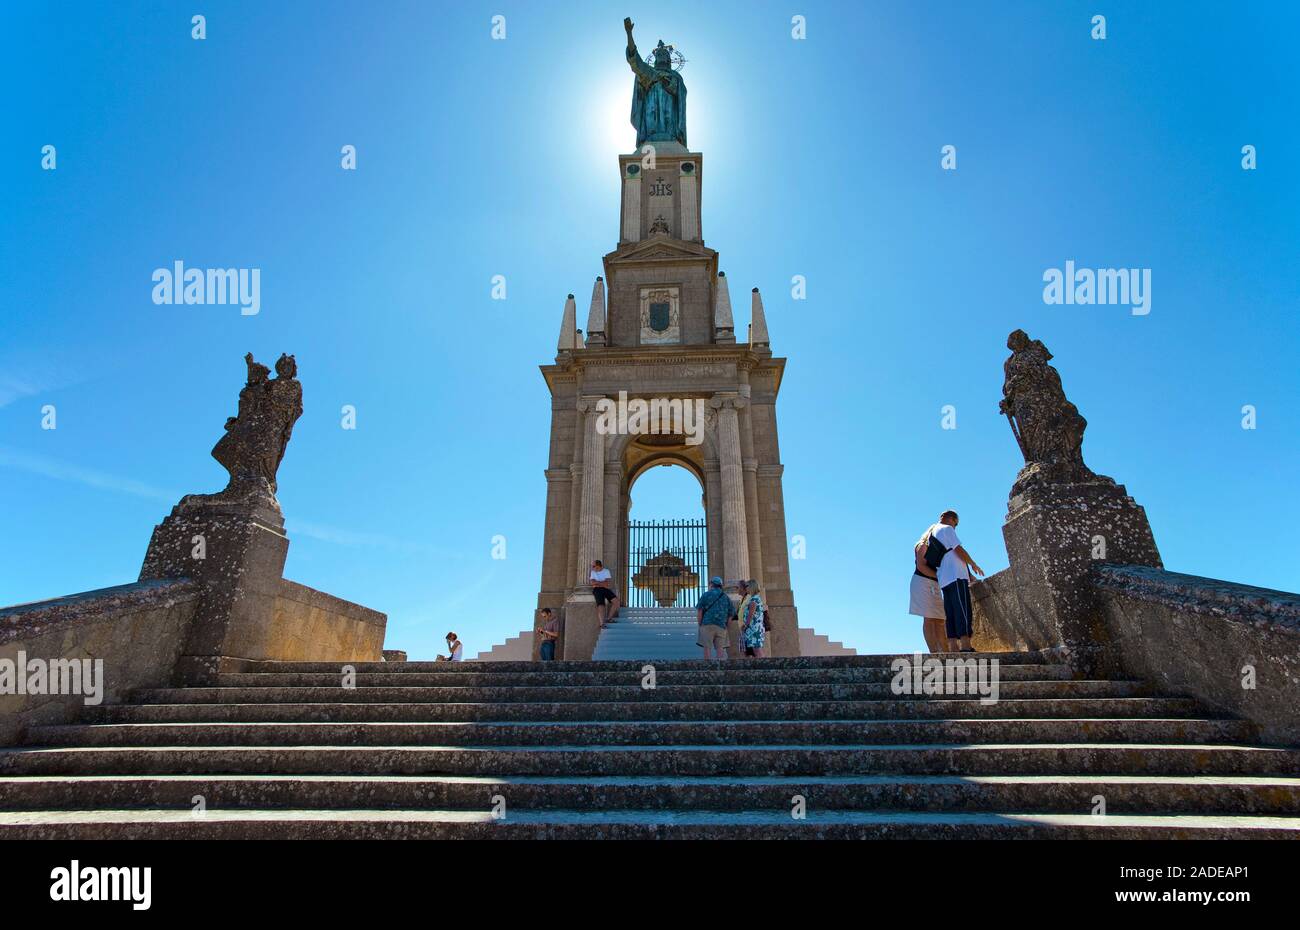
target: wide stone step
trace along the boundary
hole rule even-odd
[[[667,659],[671,660],[687,656],[692,653],[699,653],[700,649],[693,638],[679,644],[671,645],[659,643],[633,643],[611,646],[599,643],[594,654],[604,659],[621,659],[654,663]]]
[[[823,775],[846,774],[1013,775],[1026,774],[1223,775],[1300,776],[1300,750],[1216,744],[1189,745],[1084,743],[1078,744],[651,746],[295,747],[176,747],[32,748],[0,750],[0,776],[70,774],[290,774],[479,775]]]
[[[429,673],[382,673],[360,672],[352,676],[357,686],[376,687],[535,687],[640,685],[646,674],[640,666],[616,672],[562,671],[465,674]],[[887,668],[854,668],[791,670],[743,669],[713,669],[694,671],[669,670],[661,672],[655,667],[655,686],[743,684],[785,686],[804,684],[867,683],[890,683],[896,675]],[[339,673],[240,673],[220,675],[215,683],[218,687],[340,687],[345,677]],[[1059,665],[1013,665],[998,669],[998,681],[1071,680],[1069,668]]]
[[[613,635],[628,629],[656,629],[660,628],[674,631],[687,630],[694,633],[699,626],[693,619],[685,618],[620,618],[606,627],[604,632]]]
[[[31,727],[28,738],[32,745],[75,747],[143,746],[550,746],[560,744],[582,746],[881,744],[1122,742],[1179,744],[1248,741],[1256,735],[1252,726],[1240,720],[1169,719],[1030,719],[837,721],[831,720],[765,721],[511,722],[497,723],[449,722],[389,723],[196,723],[84,724]]]
[[[664,661],[675,661],[699,656],[701,651],[697,643],[697,635],[693,628],[679,635],[673,634],[644,635],[635,633],[625,636],[609,637],[603,632],[595,647],[593,658],[597,660],[641,660],[645,663],[658,663]]]
[[[1109,776],[1066,775],[953,777],[949,776],[717,777],[513,777],[509,779],[411,776],[338,776],[244,775],[238,776],[56,776],[0,779],[0,810],[93,809],[192,809],[196,795],[207,807],[225,809],[425,809],[488,810],[499,795],[511,809],[644,810],[788,811],[795,796],[803,797],[808,809],[967,811],[1029,810],[1066,813],[1091,812],[1098,796],[1104,797],[1109,814],[1170,813],[1253,815],[1300,815],[1300,778]]]
[[[539,671],[539,663],[530,661],[441,663],[424,661],[395,663],[383,662],[312,662],[269,661],[246,663],[246,671],[271,672],[320,672],[337,674],[345,664],[360,672],[425,672],[436,671],[467,674],[483,672],[497,673]],[[898,658],[914,661],[915,653],[869,655],[767,658],[763,659],[703,660],[678,660],[655,666],[661,671],[670,670],[688,671],[715,668],[804,669],[869,667],[888,668]],[[1016,664],[1062,664],[1056,655],[1038,652],[922,654],[922,659],[998,659],[1000,666]],[[564,661],[551,664],[547,668],[570,671],[628,671],[632,661]]]
[[[634,617],[628,618],[620,617],[605,628],[605,632],[613,634],[628,628],[636,629],[645,628],[661,628],[677,630],[688,629],[692,632],[696,631],[698,625],[692,617],[666,618],[646,618]]]
[[[578,703],[692,701],[702,702],[737,701],[898,700],[889,683],[864,683],[785,685],[670,685],[647,689],[634,682],[618,686],[419,687],[323,687],[212,687],[141,689],[132,696],[140,703],[391,702],[473,703],[546,702],[574,702]],[[1150,695],[1152,689],[1145,682],[1097,680],[1002,681],[999,686],[1000,699],[1129,697]],[[919,699],[943,699],[941,695],[923,696]]]
[[[667,812],[513,811],[500,821],[487,811],[255,810],[209,810],[199,818],[187,810],[15,812],[0,814],[1,839],[488,839],[492,838],[535,839],[972,839],[978,838],[1071,839],[1095,838],[1116,839],[1293,839],[1300,835],[1300,818],[1282,817],[1159,816],[1028,813],[924,813],[817,810],[798,820],[786,812]]]
[[[974,698],[882,701],[650,702],[473,704],[469,703],[203,703],[103,705],[91,716],[101,722],[132,723],[203,722],[379,722],[656,720],[942,719],[1043,717],[1204,717],[1204,710],[1192,698],[1126,698],[1001,700],[996,704],[985,704]]]
[[[692,635],[697,632],[698,626],[693,620],[683,619],[621,619],[608,626],[602,631],[602,635],[613,636],[624,635],[631,631],[641,630],[664,631],[676,634]]]

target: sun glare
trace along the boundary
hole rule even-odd
[[[635,132],[629,118],[631,73],[626,81],[606,81],[594,115],[593,140],[603,148],[620,154],[633,152],[635,145]]]

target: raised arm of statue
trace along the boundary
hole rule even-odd
[[[653,82],[659,78],[658,74],[642,60],[633,37],[633,24],[630,18],[625,18],[624,23],[628,41],[626,52],[626,59],[634,74],[644,83]]]

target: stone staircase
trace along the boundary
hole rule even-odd
[[[26,747],[0,751],[0,838],[548,838],[917,837],[1300,838],[1300,749],[1255,746],[1251,724],[1215,717],[1189,699],[1160,696],[1140,682],[1071,680],[1066,668],[1031,654],[1002,654],[999,703],[984,704],[974,697],[900,697],[890,691],[890,656],[656,662],[654,689],[643,687],[642,660],[562,663],[359,663],[354,688],[344,688],[339,664],[275,663],[220,677],[215,686],[141,690],[131,703],[96,708],[83,724],[33,727]],[[1093,815],[1098,796],[1105,800],[1105,816]]]
[[[839,641],[831,641],[828,636],[818,633],[813,628],[800,627],[798,631],[800,647],[800,655],[809,656],[830,656],[857,655],[856,650],[846,647]]]
[[[689,607],[622,607],[614,622],[600,632],[593,654],[593,661],[634,659],[674,660],[699,659],[703,652],[698,645],[698,628],[696,611]]]

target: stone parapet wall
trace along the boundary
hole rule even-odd
[[[26,662],[50,663],[59,660],[103,659],[102,703],[120,703],[135,689],[168,685],[200,596],[199,586],[188,578],[145,581],[0,609],[0,661],[17,662],[21,651]],[[84,694],[0,694],[0,746],[21,743],[27,726],[70,722],[80,717],[87,706]]]
[[[1060,640],[1051,631],[1027,629],[1019,602],[1015,595],[1014,580],[1011,569],[1005,569],[981,580],[971,580],[971,594],[973,617],[972,645],[981,652],[1002,652],[1026,649],[1030,640],[1054,646]],[[1045,648],[1040,644],[1033,648]]]
[[[252,646],[260,653],[246,658],[267,660],[316,661],[378,661],[382,659],[386,622],[385,614],[283,578],[275,600],[271,625],[264,628],[264,636]]]
[[[1300,595],[1138,566],[1101,565],[1096,571],[1096,588],[1101,609],[1121,671],[1154,682],[1164,692],[1191,696],[1224,713],[1245,718],[1259,725],[1264,741],[1279,744],[1300,744]]]
[[[1278,744],[1300,744],[1300,595],[1161,570],[1155,567],[1098,563],[1090,575],[1089,592],[1106,666],[1123,676],[1149,681],[1163,693],[1193,697],[1225,714],[1249,719],[1260,727],[1262,740]],[[989,652],[1041,650],[1068,654],[1056,627],[1029,608],[1009,569],[972,584],[975,648]]]
[[[971,587],[973,618],[972,645],[981,652],[1040,652],[1055,653],[1063,650],[1060,632],[1052,623],[1027,610],[1017,595],[1015,576],[1010,569],[1005,569],[981,580],[972,580]]]

